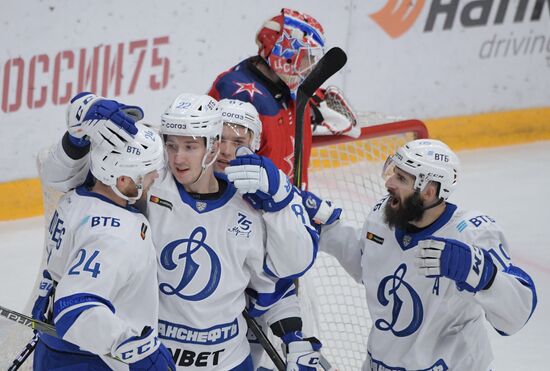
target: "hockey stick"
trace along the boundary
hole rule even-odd
[[[56,332],[55,327],[50,324],[34,319],[33,318],[17,312],[4,307],[0,306],[0,316],[30,328],[47,334],[55,337],[59,337]]]
[[[321,85],[344,66],[347,61],[347,57],[345,53],[341,48],[333,47],[319,60],[311,72],[299,87],[297,92],[296,115],[295,140],[294,145],[294,185],[301,189],[302,185],[302,149],[304,117],[306,105],[311,97]]]
[[[0,306],[0,316],[17,323],[30,328],[34,330],[39,331],[57,338],[59,338],[56,332],[55,327],[50,324],[34,319],[33,318],[10,309]],[[106,354],[105,356],[116,360],[121,362],[125,362],[120,359],[110,354]]]
[[[38,340],[38,336],[36,333],[31,340],[25,345],[25,347],[20,353],[17,357],[17,358],[13,360],[12,364],[8,369],[8,371],[15,371],[19,369],[29,356],[35,350]]]
[[[245,311],[243,311],[243,315],[246,320],[249,327],[252,331],[270,358],[276,367],[280,371],[286,371],[286,365],[284,361],[271,342],[265,334],[254,318],[250,317],[250,315]],[[323,370],[328,371],[337,371],[324,356],[320,353],[319,364]]]
[[[251,317],[246,311],[243,311],[243,315],[247,322],[248,326],[254,334],[274,364],[276,368],[280,371],[286,371],[286,365],[284,361],[271,342],[267,337],[263,331],[254,318]]]

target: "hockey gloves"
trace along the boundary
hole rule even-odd
[[[470,246],[462,242],[452,239],[447,239],[430,236],[427,240],[423,240],[418,243],[417,264],[421,270],[422,274],[428,277],[434,277],[443,276],[456,281],[457,287],[461,290],[466,290],[474,293],[490,287],[496,273],[496,268],[489,253],[485,250],[475,246]]]
[[[287,371],[313,371],[317,370],[317,365],[319,364],[320,352],[322,345],[320,341],[314,337],[304,338],[300,331],[294,331],[286,334],[281,338],[285,344],[286,352]]]
[[[270,212],[279,211],[288,205],[291,201],[293,197],[293,188],[287,176],[273,164],[271,160],[265,157],[253,154],[247,147],[239,147],[237,150],[237,156],[225,170],[227,177],[248,202],[255,208]]]
[[[343,209],[335,207],[331,201],[327,200],[323,200],[314,194],[305,190],[300,192],[302,199],[302,203],[307,212],[312,225],[320,232],[320,227],[323,225],[330,225],[340,218]]]
[[[51,315],[53,311],[53,303],[54,287],[54,283],[51,276],[47,270],[43,270],[43,277],[39,285],[38,293],[38,297],[35,302],[31,312],[33,318],[45,322],[50,323]]]
[[[130,371],[175,371],[176,367],[170,352],[159,340],[151,327],[146,326],[143,330],[141,336],[133,336],[123,342],[112,351],[112,355],[122,361],[128,364]]]
[[[82,92],[73,97],[67,110],[67,126],[70,137],[71,143],[76,146],[83,147],[89,144],[90,140],[98,144],[105,142],[114,148],[124,146],[123,140],[127,141],[131,139],[130,134],[134,135],[138,132],[135,123],[143,118],[143,111],[138,106],[126,106],[115,101],[106,99],[87,92]]]
[[[314,135],[347,135],[355,138],[359,136],[360,130],[357,126],[357,119],[356,115],[344,96],[341,90],[334,86],[330,86],[325,89],[318,89],[312,98],[312,103],[311,105],[314,116],[312,130]]]

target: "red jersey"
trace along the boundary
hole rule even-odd
[[[258,111],[262,125],[262,133],[260,147],[258,154],[270,158],[276,166],[284,172],[292,181],[294,176],[294,143],[296,123],[296,102],[291,98],[289,89],[282,83],[277,84],[268,79],[256,68],[255,63],[266,63],[259,57],[251,57],[219,75],[213,84],[208,94],[218,100],[226,98],[250,102]],[[302,178],[303,184],[307,185],[307,172],[311,150],[312,139],[310,106],[306,105],[303,129]]]

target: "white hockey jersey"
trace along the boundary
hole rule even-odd
[[[132,336],[140,335],[144,326],[157,327],[158,305],[158,288],[156,255],[151,236],[151,229],[145,217],[136,210],[119,206],[103,196],[89,191],[82,186],[62,196],[49,226],[49,239],[46,246],[48,257],[47,270],[57,284],[54,306],[54,321],[58,334],[62,334],[63,339],[79,346],[81,350],[100,355],[110,354],[120,343]],[[102,360],[115,370],[128,370],[128,365],[108,357],[101,356]],[[79,350],[61,343],[61,351],[65,345],[71,350]],[[54,348],[58,348],[59,343],[54,343]],[[54,341],[46,338],[44,342]]]
[[[272,224],[269,228],[264,218],[273,215],[255,210],[237,193],[231,183],[217,200],[198,200],[191,197],[173,178],[169,173],[161,180],[157,181],[150,191],[147,211],[154,233],[154,242],[158,253],[160,301],[159,316],[159,336],[172,353],[178,368],[197,370],[228,370],[240,364],[251,352],[246,336],[247,326],[242,314],[246,304],[245,289],[252,299],[249,311],[255,315],[262,314],[279,300],[294,294],[294,286],[291,279],[280,280],[266,273],[266,250],[279,248],[281,239],[287,237],[285,251],[291,248],[298,252],[309,241],[304,241],[302,231],[288,220],[276,219],[282,223],[275,235],[277,228]],[[221,178],[226,178],[221,174],[216,174]]]
[[[165,247],[164,262],[160,261],[160,290],[169,294],[161,294],[160,337],[172,351],[177,365],[205,370],[216,369],[223,370],[239,364],[248,354],[246,339],[246,325],[241,315],[245,302],[244,289],[253,299],[252,315],[263,315],[265,321],[270,324],[283,318],[300,316],[298,302],[288,295],[294,295],[291,279],[302,274],[313,264],[317,251],[318,234],[311,225],[297,193],[287,207],[275,213],[265,213],[251,208],[230,184],[220,199],[207,201],[195,200],[177,185],[169,172],[156,181],[149,193],[147,211],[152,226],[154,243],[161,259]],[[63,192],[82,183],[86,177],[88,166],[87,156],[76,160],[69,158],[60,142],[50,150],[43,165],[42,180],[46,185]],[[179,337],[184,333],[189,334],[190,341],[170,340],[175,331]],[[211,337],[208,342],[204,342],[203,336]],[[219,309],[231,308],[227,313]],[[218,333],[223,333],[224,337],[218,338]],[[179,242],[190,239],[195,242]],[[208,301],[202,297],[208,293]],[[286,300],[276,301],[284,296]],[[171,302],[178,304],[171,308]],[[184,294],[175,294],[183,290]],[[175,243],[167,248],[170,242]]]
[[[461,211],[454,205],[447,202],[445,212],[431,225],[418,233],[406,233],[400,230],[390,230],[384,222],[385,198],[370,213],[360,232],[340,221],[332,225],[323,227],[319,248],[335,257],[356,281],[365,285],[369,310],[373,322],[368,341],[368,357],[362,370],[476,370],[487,371],[493,356],[484,324],[485,317],[498,332],[509,335],[519,330],[529,319],[536,304],[536,295],[533,282],[527,274],[512,264],[508,245],[501,231],[492,218],[482,213]],[[499,270],[491,287],[475,294],[458,290],[455,282],[445,277],[428,278],[421,274],[415,264],[417,242],[430,235],[457,240],[486,249],[491,255],[495,264]]]

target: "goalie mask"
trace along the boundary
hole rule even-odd
[[[217,156],[217,152],[209,163],[206,163],[207,156],[213,149],[214,144],[220,140],[223,128],[221,113],[217,101],[208,95],[204,95],[185,93],[177,97],[161,116],[161,127],[160,131],[162,135],[188,136],[194,138],[201,137],[205,138],[206,144],[206,152],[202,161],[202,165],[203,169],[213,164]]]
[[[255,152],[259,149],[261,136],[262,126],[257,110],[251,103],[233,99],[224,99],[219,102],[219,106],[221,110],[222,120],[224,124],[227,123],[241,126],[251,131],[252,135],[251,149]]]
[[[289,88],[294,100],[298,87],[307,76],[324,53],[325,38],[323,29],[317,20],[306,14],[291,9],[283,8],[280,14],[265,22],[256,35],[256,42],[259,48],[258,54],[263,57],[272,69],[285,83]]]
[[[105,185],[110,186],[118,196],[132,203],[141,197],[143,190],[143,179],[145,175],[155,170],[160,171],[164,166],[164,152],[161,138],[154,130],[140,123],[135,123],[138,130],[133,139],[124,143],[123,147],[117,148],[101,144],[97,145],[92,144],[90,155],[90,170],[94,177]],[[130,197],[122,194],[116,185],[117,179],[122,176],[126,176],[131,178],[136,185],[138,193],[136,197]]]
[[[409,174],[415,176],[414,190],[423,191],[428,182],[433,181],[440,184],[439,197],[446,200],[456,187],[457,183],[460,163],[458,158],[454,152],[444,143],[438,140],[428,139],[419,139],[410,142],[399,148],[393,156],[388,157],[384,166],[383,175],[386,179],[393,174],[393,165]]]

